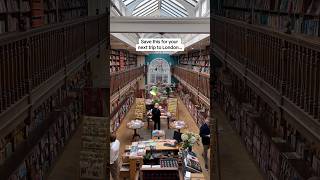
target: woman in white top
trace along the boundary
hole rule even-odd
[[[120,144],[119,140],[116,139],[116,135],[115,134],[111,134],[110,137],[110,172],[113,179],[114,180],[118,180],[119,178],[120,167],[119,166],[119,156]]]

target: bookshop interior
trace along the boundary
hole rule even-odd
[[[0,0],[0,180],[151,180],[320,180],[320,1],[315,0],[77,0]]]

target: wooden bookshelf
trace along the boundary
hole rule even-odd
[[[117,92],[118,92],[124,87],[131,82],[136,79],[140,76],[144,74],[144,67],[137,67],[132,69],[111,73],[110,82],[110,94],[113,95]]]
[[[83,17],[88,15],[88,5],[87,0],[70,0],[66,1],[62,0],[0,0],[0,34],[8,32],[15,32],[26,31],[32,28],[36,28],[45,25],[61,22],[78,18]]]
[[[0,34],[7,32],[24,31],[30,29],[31,25],[31,6],[29,1],[25,0],[0,0]]]
[[[36,174],[44,178],[52,166],[70,137],[79,125],[80,118],[83,114],[82,99],[82,89],[87,81],[83,83],[82,79],[87,80],[89,73],[86,71],[90,69],[85,66],[85,67],[77,72],[71,75],[66,79],[66,83],[62,85],[49,97],[41,104],[35,104],[31,116],[20,124],[11,132],[3,138],[1,138],[0,151],[1,152],[0,157],[1,162],[0,167],[0,175],[6,179],[10,176],[10,178],[21,177],[26,177],[25,171],[34,171],[31,169],[36,169],[36,173],[31,176],[36,177]],[[41,163],[40,168],[36,168],[37,164],[33,164],[33,162]],[[79,80],[81,76],[81,82]]]
[[[288,120],[279,109],[272,106],[259,95],[256,90],[251,88],[244,79],[232,70],[229,76],[232,83],[231,85],[221,78],[218,82],[218,102],[227,115],[232,126],[241,138],[248,151],[256,161],[257,164],[268,179],[274,179],[287,180],[295,178],[302,179],[307,179],[314,175],[319,177],[320,169],[320,148],[315,141],[309,139],[307,135]]]
[[[135,94],[129,91],[128,92],[124,94],[126,95],[120,97],[120,98],[115,100],[112,102],[111,103],[111,111],[110,118],[111,116],[110,124],[111,132],[116,132],[120,126],[122,122],[122,121],[131,108],[133,104],[135,101]]]
[[[75,59],[83,56],[87,50],[91,48],[101,40],[105,39],[105,34],[107,30],[107,24],[103,23],[106,21],[106,16],[101,16],[97,17],[93,17],[83,21],[76,23],[60,25],[52,29],[45,27],[36,33],[32,32],[27,32],[18,37],[17,41],[17,35],[0,36],[0,41],[3,42],[0,46],[0,59],[1,57],[0,66],[0,84],[1,89],[0,98],[0,115],[16,103],[37,90],[40,86],[51,84],[47,82],[57,75],[61,76],[61,73],[72,71],[84,63],[83,59],[79,60],[75,63]],[[93,24],[101,28],[96,36],[88,36],[94,33],[88,26],[92,26]],[[87,34],[84,34],[84,29],[86,29]],[[12,53],[18,55],[13,57]],[[65,51],[65,49],[69,49],[69,51]],[[24,55],[28,55],[29,59]]]
[[[179,55],[178,59],[179,61],[179,65],[186,68],[194,71],[203,73],[209,75],[210,71],[210,58],[209,47],[208,47],[205,49],[207,50],[190,52],[186,54]]]
[[[268,27],[273,30],[287,33],[291,34],[292,33],[304,35],[313,36],[319,37],[320,13],[320,4],[318,1],[306,0],[261,0],[257,1],[245,0],[215,0],[215,3],[220,3],[221,5],[216,5],[215,10],[216,14],[222,16],[239,20],[244,21],[251,24],[259,25]]]
[[[184,80],[182,81],[186,82],[192,86],[195,90],[200,92],[202,96],[207,98],[208,99],[209,99],[210,93],[210,78],[209,74],[205,73],[200,73],[200,72],[188,69],[186,69],[183,65],[182,67],[178,66],[175,66],[173,70],[173,75],[179,79]]]
[[[208,116],[210,107],[211,106],[204,102],[199,99],[198,95],[193,92],[187,88],[187,86],[180,84],[179,90],[180,88],[179,95],[180,97],[183,102],[194,119],[199,128],[204,124],[205,120]]]
[[[110,73],[113,73],[130,69],[137,67],[137,55],[129,53],[128,51],[124,50],[116,50],[112,49],[110,55]]]
[[[241,76],[249,81],[251,87],[255,87],[257,92],[275,106],[278,106],[288,118],[291,123],[295,123],[301,130],[305,131],[305,134],[309,134],[311,139],[317,139],[319,142],[319,130],[320,126],[319,122],[320,114],[319,102],[320,98],[320,75],[319,60],[315,57],[320,51],[320,47],[317,38],[310,39],[273,31],[259,26],[249,25],[243,22],[217,16],[214,16],[213,27],[214,27],[213,42],[215,46],[214,51],[216,56]]]

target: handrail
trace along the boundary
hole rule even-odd
[[[276,38],[280,38],[289,41],[289,42],[302,43],[305,45],[320,51],[320,38],[318,37],[310,36],[299,34],[288,34],[280,31],[276,31],[271,28],[266,27],[259,25],[249,24],[243,21],[233,19],[215,15],[215,16],[212,17],[212,19],[221,21],[235,25],[240,26],[240,27],[263,33],[269,36],[272,36]]]
[[[286,34],[278,31],[273,31],[272,29],[246,23],[242,21],[232,19],[218,16],[213,16],[212,26],[214,51],[217,56],[225,61],[228,65],[247,78],[251,84],[260,88],[261,92],[268,98],[272,100],[275,105],[278,106],[297,121],[301,130],[305,129],[313,135],[317,141],[320,141],[320,135],[316,129],[320,126],[320,39],[316,37],[313,38],[309,37]]]
[[[31,91],[43,84],[49,79],[59,72],[65,69],[79,57],[84,54],[87,50],[104,41],[107,39],[108,26],[108,14],[82,18],[76,20],[47,26],[23,32],[6,34],[0,36],[0,110],[0,114],[4,112],[21,99],[31,93]]]
[[[111,74],[110,79],[110,94],[112,95],[114,94],[129,83],[131,82],[139,76],[144,74],[144,66],[140,66],[140,67],[133,68],[128,70],[122,71],[115,73]]]
[[[47,25],[42,27],[39,27],[34,29],[30,29],[26,31],[20,32],[14,32],[4,33],[0,34],[0,46],[9,42],[24,39],[27,37],[36,35],[40,33],[43,33],[56,30],[63,28],[72,26],[77,24],[84,23],[85,23],[103,18],[107,18],[109,17],[105,14],[101,14],[103,15],[94,16],[90,16],[82,17],[75,19],[71,20],[67,20],[63,22],[52,24]]]

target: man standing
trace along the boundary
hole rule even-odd
[[[202,139],[203,148],[204,150],[202,155],[205,161],[205,169],[208,169],[208,153],[210,142],[210,135],[209,120],[210,119],[206,118],[205,122],[200,128],[200,135]]]
[[[113,179],[114,180],[118,180],[119,178],[120,173],[119,160],[119,156],[120,144],[119,140],[116,139],[116,135],[115,134],[111,134],[110,137],[110,172]]]
[[[152,110],[152,119],[154,122],[154,130],[158,129],[159,131],[160,129],[160,120],[161,112],[159,108],[159,104],[157,102]]]

